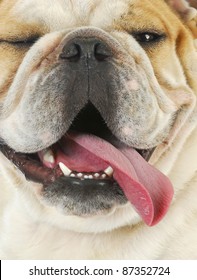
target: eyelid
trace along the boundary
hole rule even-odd
[[[159,42],[163,40],[166,40],[164,39],[168,36],[163,32],[153,31],[139,31],[135,32],[131,32],[133,33],[131,35],[138,41],[142,44],[144,45]],[[149,35],[155,37],[151,40],[146,42],[146,40],[142,41],[140,40],[140,36],[146,36],[144,35]]]
[[[146,27],[148,28],[136,28],[136,29],[134,28],[131,33],[138,34],[146,33],[150,33],[159,34],[157,35],[161,34],[165,34],[165,30],[160,29],[152,27],[153,28],[149,27]]]
[[[20,38],[16,37],[18,38],[4,39],[0,39],[0,44],[1,42],[12,44],[27,44],[34,43],[40,38],[38,37],[34,36],[36,37],[22,38]]]
[[[146,34],[150,34],[160,37],[166,36],[167,35],[163,32],[156,31],[152,30],[148,31],[150,30],[140,30],[142,31],[138,30],[140,31],[133,31],[131,34],[131,35],[136,36]]]

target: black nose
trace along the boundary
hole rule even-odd
[[[79,62],[80,60],[84,58],[86,59],[100,61],[104,61],[108,58],[112,56],[112,53],[110,48],[106,43],[99,39],[93,38],[75,38],[66,43],[62,50],[62,52],[60,55],[60,59],[65,59],[71,62]]]

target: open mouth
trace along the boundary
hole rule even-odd
[[[135,208],[145,222],[149,225],[155,225],[166,213],[172,198],[173,190],[170,182],[167,177],[149,164],[148,161],[154,149],[148,150],[136,150],[130,147],[127,147],[114,136],[107,127],[102,117],[92,104],[88,104],[76,117],[69,130],[58,142],[47,148],[35,154],[27,154],[17,153],[6,145],[2,145],[1,149],[5,156],[10,160],[23,172],[27,179],[36,182],[41,183],[46,186],[56,181],[60,178],[64,178],[65,182],[74,187],[89,188],[95,189],[104,187],[111,188],[115,185],[118,186],[121,195],[127,198]]]

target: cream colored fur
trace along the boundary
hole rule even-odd
[[[158,146],[149,162],[154,165],[169,177],[174,187],[175,193],[172,204],[166,216],[160,223],[153,227],[149,227],[143,223],[130,204],[112,209],[109,213],[86,218],[71,216],[66,216],[52,207],[44,205],[39,199],[39,192],[42,187],[38,184],[26,181],[25,177],[0,153],[0,259],[197,259],[197,132],[196,98],[197,90],[197,55],[193,43],[193,33],[187,29],[185,19],[181,22],[176,18],[177,30],[182,28],[187,35],[184,44],[188,44],[189,55],[185,49],[178,54],[172,53],[173,60],[165,61],[165,57],[160,57],[167,69],[167,64],[172,63],[173,65],[168,72],[162,71],[161,66],[157,62],[153,62],[153,69],[160,73],[160,78],[168,81],[173,92],[172,97],[165,87],[166,99],[162,97],[164,107],[169,105],[168,109],[172,111],[184,105],[185,109],[179,115],[178,119],[165,143]],[[113,19],[117,19],[126,12],[131,2],[135,5],[141,0],[129,1],[130,0],[109,1],[87,1],[67,0],[49,1],[52,6],[46,9],[46,1],[29,0],[21,1],[12,1],[12,15],[20,16],[21,21],[35,25],[41,18],[51,32],[60,31],[60,27],[65,26],[73,27],[82,25],[81,17],[89,18],[92,26],[107,29]],[[13,120],[5,121],[0,119],[0,132],[7,137],[13,133],[9,131],[5,132],[6,126],[12,127]],[[3,72],[1,81],[7,80],[7,74]],[[170,21],[175,12],[169,12]],[[119,41],[121,34],[114,35]],[[185,1],[181,1],[184,7],[188,9],[188,5],[184,5]],[[108,6],[113,13],[108,15]],[[125,36],[125,45],[129,44],[129,42]],[[15,96],[10,94],[9,102]],[[18,89],[19,83],[16,84],[14,89]],[[175,72],[179,73],[178,78]]]

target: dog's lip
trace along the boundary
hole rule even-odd
[[[37,183],[41,183],[46,185],[57,180],[60,176],[64,176],[62,171],[58,164],[45,163],[45,164],[42,163],[39,155],[44,151],[40,151],[33,153],[27,153],[17,152],[13,149],[4,143],[0,145],[0,150],[10,161],[14,163],[15,166],[19,168],[24,175],[25,175],[26,179]],[[149,159],[156,148],[150,149],[135,149],[147,162]],[[55,149],[54,147],[62,141],[62,137],[60,140],[50,146],[45,148],[44,150],[48,150],[54,151]],[[118,145],[123,145],[114,137],[113,141]],[[96,174],[97,172],[104,173],[101,171],[95,170]],[[76,170],[71,170],[75,173]]]
[[[60,176],[65,177],[65,176],[57,162],[54,162],[54,164],[44,162],[44,159],[42,159],[42,155],[46,150],[50,150],[56,153],[57,147],[61,147],[60,143],[64,137],[63,137],[55,143],[50,146],[45,148],[44,150],[33,153],[27,153],[17,152],[13,149],[4,143],[0,145],[0,151],[24,174],[27,180],[32,181],[36,183],[40,183],[46,186],[51,183],[56,181]],[[102,180],[106,185],[106,179],[111,186],[112,177],[107,176],[103,180],[102,176],[105,168],[97,170],[96,168],[94,173],[100,174],[99,178],[93,178],[93,182],[100,182],[100,185],[102,185]],[[77,181],[77,178],[72,178],[72,176],[67,176],[69,177],[69,181],[73,179],[73,180]],[[83,180],[83,184],[85,188],[87,180]],[[79,173],[75,170],[72,170],[72,174]],[[88,174],[91,172],[87,172]],[[89,181],[88,184],[89,187]],[[82,174],[85,175],[87,174]]]
[[[19,169],[25,176],[27,180],[30,180],[39,183],[48,184],[46,183],[54,182],[58,177],[63,175],[63,174],[59,168],[50,169],[42,165],[37,156],[37,154],[29,154],[21,153],[17,152],[8,146],[4,144],[0,146],[1,151],[15,166],[19,168]]]
[[[113,178],[103,179],[105,184],[107,183],[110,187],[113,182],[117,182],[127,198],[136,209],[143,219],[148,225],[153,225],[160,221],[167,211],[173,195],[172,187],[168,179],[160,172],[151,166],[132,148],[122,147],[116,148],[108,142],[96,136],[83,134],[84,133],[70,133],[63,137],[72,141],[73,141],[74,149],[69,156],[69,166],[72,160],[73,154],[77,163],[73,165],[77,167],[78,171],[83,171],[78,169],[79,165],[77,161],[83,160],[79,163],[86,167],[86,157],[90,156],[90,160],[89,164],[99,161],[96,165],[85,171],[96,171],[103,170],[110,165],[114,171]],[[4,145],[1,148],[2,152],[23,172],[27,179],[35,182],[42,183],[45,187],[51,183],[57,180],[64,175],[58,164],[59,162],[51,168],[46,167],[42,162],[35,158],[39,155],[31,155],[18,153]],[[102,178],[98,180],[92,179],[92,185],[97,184],[102,187]],[[87,179],[81,185],[85,188]],[[72,180],[79,180],[81,179],[75,178]],[[83,154],[82,159],[79,157]],[[70,151],[70,147],[68,144],[68,148]],[[149,172],[151,175],[149,178]]]

